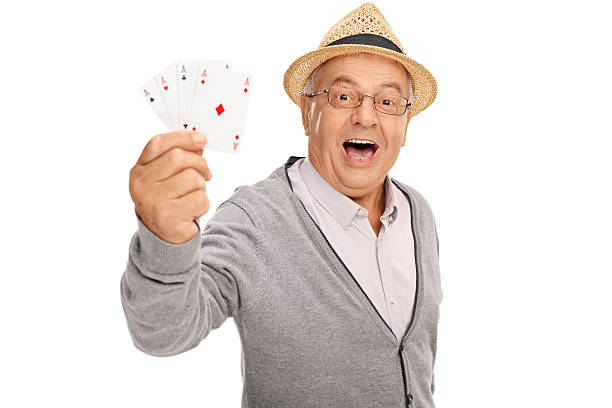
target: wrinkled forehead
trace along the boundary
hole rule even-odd
[[[364,67],[371,68],[375,66],[375,70],[386,76],[386,79],[391,79],[397,82],[401,86],[402,90],[407,91],[410,86],[409,73],[402,64],[389,58],[375,54],[364,53],[352,54],[337,56],[323,63],[319,68],[319,80],[326,82],[332,81],[341,75],[339,74],[350,72],[353,67]],[[354,77],[355,80],[363,79],[364,74],[360,71],[360,75]],[[341,76],[346,77],[346,75]]]

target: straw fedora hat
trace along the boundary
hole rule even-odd
[[[411,118],[426,108],[434,101],[437,93],[437,84],[432,74],[420,64],[406,55],[404,49],[392,30],[389,24],[377,7],[371,3],[365,3],[349,13],[334,25],[322,39],[319,48],[300,57],[291,64],[284,75],[284,87],[288,95],[294,103],[300,106],[300,98],[307,80],[316,67],[336,56],[365,52],[383,56],[401,63],[410,74],[412,78],[413,98]]]

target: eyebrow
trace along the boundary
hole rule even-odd
[[[357,82],[350,78],[345,76],[339,76],[333,80],[330,86],[332,86],[337,83],[340,82],[346,83],[350,85],[357,86],[358,86]],[[398,94],[402,94],[402,91],[400,85],[396,82],[389,82],[381,85],[382,87],[393,88],[397,90]]]

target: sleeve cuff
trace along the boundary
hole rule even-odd
[[[163,275],[175,275],[185,273],[201,262],[200,254],[201,236],[201,230],[190,240],[180,244],[174,244],[161,239],[146,226],[138,214],[135,212],[138,222],[138,226],[139,248],[135,248],[141,252],[141,258],[145,264],[146,270]]]

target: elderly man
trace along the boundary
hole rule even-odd
[[[170,356],[192,349],[230,316],[235,320],[242,342],[243,407],[433,407],[434,375],[439,308],[442,297],[438,261],[438,239],[433,214],[425,199],[413,188],[387,176],[405,142],[408,121],[435,99],[435,79],[420,65],[407,57],[378,8],[368,2],[347,15],[330,30],[317,50],[297,59],[285,73],[285,88],[293,101],[301,107],[303,125],[308,138],[308,158],[291,156],[287,162],[255,185],[238,187],[230,198],[221,204],[202,231],[194,221],[209,210],[204,184],[212,175],[201,155],[206,136],[188,132],[175,132],[152,137],[131,172],[130,189],[138,221],[138,231],[131,241],[128,264],[121,280],[121,299],[135,347],[154,356]]]

